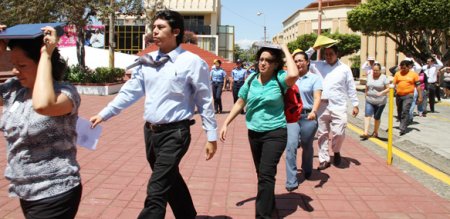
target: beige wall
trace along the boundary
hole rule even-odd
[[[395,65],[398,65],[399,62],[405,58],[405,54],[396,52],[396,43],[387,37],[383,36],[370,36],[362,35],[361,40],[361,48],[360,53],[361,59],[361,63],[364,63],[367,59],[368,56],[373,56],[382,66],[386,68],[386,74],[390,76],[390,73],[387,69]],[[361,77],[365,77],[365,73],[361,71]],[[362,0],[362,4],[368,1],[366,0]]]
[[[318,13],[317,9],[303,9],[297,11],[287,18],[283,23],[283,30],[282,34],[283,36],[284,42],[288,43],[296,40],[298,36],[315,32],[317,32],[318,28]],[[322,18],[322,22],[321,24],[322,30],[329,29],[333,32],[348,33],[354,33],[347,25],[347,12],[354,8],[356,6],[350,6],[347,5],[343,6],[332,6],[323,8]]]
[[[180,12],[185,11],[194,12],[192,11],[201,12],[213,12],[217,11],[217,7],[221,5],[217,4],[221,1],[218,0],[164,0],[164,5],[168,6],[171,9],[176,10]]]

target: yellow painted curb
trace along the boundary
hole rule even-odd
[[[445,118],[440,116],[430,115],[430,113],[427,113],[427,117],[429,117],[435,119],[442,120],[440,121],[450,122],[450,119]]]
[[[402,151],[394,147],[393,148],[393,154],[405,161],[409,163],[419,169],[437,179],[447,184],[448,185],[450,185],[450,176],[426,164],[421,161]],[[387,150],[387,144],[384,142],[376,138],[369,138],[369,140],[373,142],[380,147],[386,150]],[[348,123],[347,127],[359,135],[363,134],[363,130],[358,128],[357,127],[353,125]]]
[[[438,103],[435,104],[438,105],[450,106],[450,103],[442,101]]]

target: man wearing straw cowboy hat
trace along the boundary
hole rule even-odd
[[[314,50],[324,47],[325,55],[325,60],[311,62],[311,70],[322,75],[323,79],[323,89],[319,111],[318,128],[318,138],[319,150],[318,155],[320,163],[318,170],[324,170],[330,166],[330,158],[328,148],[329,135],[331,132],[331,144],[334,155],[334,165],[339,167],[341,160],[340,150],[345,136],[345,130],[347,122],[347,98],[350,98],[353,106],[352,116],[356,116],[359,111],[359,104],[356,92],[356,88],[350,68],[338,59],[338,49],[337,45],[338,41],[319,35],[313,47],[306,52],[309,54],[314,53]]]

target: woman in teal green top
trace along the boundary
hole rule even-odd
[[[275,183],[275,177],[277,170],[277,165],[286,146],[287,140],[286,119],[284,113],[284,109],[283,94],[287,88],[293,85],[298,78],[298,70],[288,49],[285,44],[281,47],[273,45],[264,45],[257,53],[257,72],[249,76],[239,92],[238,99],[224,123],[220,132],[220,140],[224,142],[228,126],[247,104],[246,122],[248,130],[248,136],[254,162],[258,178],[258,190],[256,198],[256,218],[271,218],[275,208],[275,197],[274,193]],[[283,70],[283,53],[286,58],[287,72]]]

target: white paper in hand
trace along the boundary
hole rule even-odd
[[[92,130],[90,121],[81,117],[78,117],[76,128],[77,134],[77,145],[84,147],[91,150],[95,150],[101,133],[102,131],[102,127],[98,125],[94,128]]]

